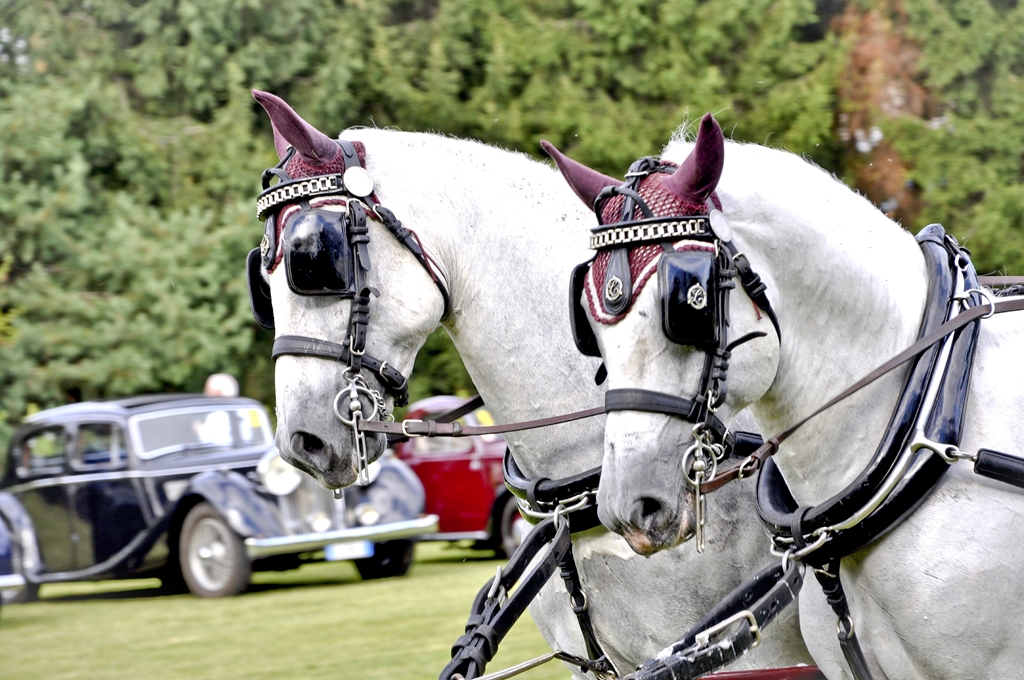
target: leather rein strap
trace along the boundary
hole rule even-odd
[[[470,680],[482,676],[488,663],[497,652],[499,644],[557,569],[564,582],[584,639],[589,659],[561,653],[555,657],[579,667],[582,673],[591,672],[598,678],[616,678],[617,673],[598,642],[588,612],[587,601],[573,556],[570,527],[564,516],[559,515],[545,520],[531,531],[504,567],[499,567],[497,574],[482,587],[474,600],[464,633],[452,646],[452,659],[439,676],[439,680]]]
[[[721,469],[713,479],[701,485],[701,493],[709,493],[736,479],[749,477],[759,470],[766,460],[778,451],[780,444],[813,418],[927,350],[947,336],[975,321],[997,314],[1024,310],[1024,296],[974,307],[946,322],[885,363],[880,366],[834,397],[810,414],[769,439],[746,459]]]
[[[479,426],[465,425],[456,421],[447,423],[431,420],[406,420],[397,422],[365,421],[360,423],[360,429],[366,432],[382,433],[412,437],[420,436],[431,437],[437,436],[454,437],[504,433],[545,427],[601,415],[607,411],[603,406],[561,415],[501,425]]]

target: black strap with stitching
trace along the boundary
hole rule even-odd
[[[347,338],[343,344],[302,336],[281,335],[274,339],[271,357],[275,360],[281,356],[312,356],[335,360],[347,364],[350,356]],[[408,387],[406,378],[396,369],[382,361],[368,354],[362,354],[362,364],[375,374],[387,391],[394,396],[396,405],[405,405],[408,400]]]

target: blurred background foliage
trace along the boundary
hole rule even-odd
[[[209,372],[228,371],[240,377],[243,393],[273,404],[272,337],[251,322],[242,273],[244,255],[260,238],[261,226],[251,217],[261,169],[276,161],[268,120],[248,94],[253,87],[280,94],[318,128],[332,134],[348,126],[377,125],[473,137],[538,156],[542,136],[596,169],[616,176],[639,155],[657,153],[679,124],[714,111],[730,138],[788,148],[835,173],[912,231],[937,220],[972,247],[980,270],[1024,273],[1024,9],[1014,0],[224,0],[3,0],[0,4],[0,298],[0,446],[24,414],[67,401],[152,391],[198,391]],[[435,333],[422,351],[413,377],[413,397],[473,389],[446,335]]]

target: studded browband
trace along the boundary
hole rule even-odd
[[[257,218],[264,221],[268,215],[282,205],[313,197],[333,195],[344,195],[365,198],[372,194],[374,186],[373,178],[363,167],[351,166],[343,173],[317,176],[281,182],[261,192],[257,198]]]
[[[603,226],[592,229],[589,244],[590,250],[598,250],[626,244],[638,244],[648,242],[662,242],[666,240],[684,237],[713,238],[709,216],[676,216],[674,217],[657,217],[638,220],[624,224],[620,223],[613,227]]]

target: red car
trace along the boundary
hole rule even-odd
[[[457,438],[435,438],[417,437],[394,445],[395,454],[413,469],[426,490],[426,513],[439,516],[438,533],[430,536],[428,540],[476,540],[475,547],[492,549],[510,556],[530,527],[519,515],[515,499],[503,484],[502,465],[505,443],[500,434]],[[436,396],[413,403],[406,413],[405,419],[429,420],[466,402],[466,397]],[[458,419],[464,425],[491,425],[494,421],[483,407]]]

